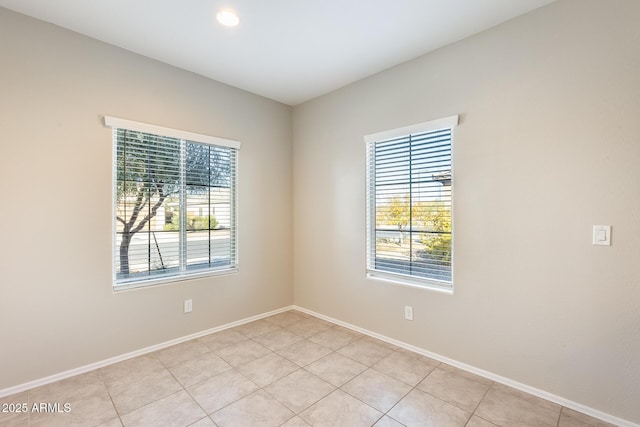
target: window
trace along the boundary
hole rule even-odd
[[[452,130],[458,121],[458,116],[448,118],[366,136],[367,148],[367,272],[369,277],[386,279],[406,284],[417,285],[451,291],[452,284]]]
[[[237,271],[236,216],[237,152],[240,146],[239,142],[185,132],[105,116],[105,125],[113,127],[114,164],[114,288],[118,289],[142,286],[194,276]]]

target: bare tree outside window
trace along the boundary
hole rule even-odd
[[[116,181],[115,186],[116,230],[119,241],[117,275],[124,279],[133,273],[131,247],[137,233],[147,233],[147,239],[138,244],[144,255],[136,254],[137,258],[148,257],[146,270],[164,269],[177,263],[179,248],[189,247],[179,242],[181,226],[191,227],[192,231],[215,230],[223,226],[213,215],[212,194],[228,194],[233,180],[231,159],[228,148],[193,142],[136,131],[116,128]],[[204,211],[203,215],[195,217],[189,209],[197,204],[198,213]],[[152,259],[159,258],[160,266],[153,265]],[[176,224],[175,228],[166,227],[167,219],[169,224]],[[158,220],[160,213],[164,218]]]

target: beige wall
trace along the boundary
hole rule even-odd
[[[0,8],[0,226],[0,389],[2,389],[292,304],[292,187],[291,108]],[[239,157],[239,239],[240,273],[120,293],[111,291],[112,169],[111,129],[102,125],[104,114],[205,134],[242,141]],[[184,298],[192,298],[194,311],[186,316],[181,312]]]
[[[3,228],[0,255],[0,387],[2,389],[294,303],[316,311],[635,422],[640,422],[640,270],[640,167],[640,32],[636,24],[640,3],[634,0],[565,0],[305,104],[291,108],[127,52],[0,8],[0,222]],[[111,132],[101,124],[104,114],[243,141],[240,160],[240,274],[124,292],[111,292]],[[364,134],[461,113],[455,137],[455,296],[365,280]],[[613,224],[613,247],[591,246],[593,224]],[[415,321],[402,321],[403,305],[414,305]],[[194,313],[182,315],[182,299],[194,298]]]
[[[614,415],[640,423],[640,54],[640,2],[633,0],[569,0],[555,3],[512,21],[294,108],[294,299],[296,304]],[[452,296],[365,279],[365,135],[460,113],[462,119],[454,140],[455,184],[455,292]],[[599,247],[591,245],[591,229],[596,223],[613,225],[613,246]],[[403,305],[413,305],[415,321],[403,321]]]

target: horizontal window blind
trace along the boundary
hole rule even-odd
[[[415,279],[435,282],[437,286],[450,287],[452,280],[452,151],[451,144],[452,126],[414,133],[381,140],[369,140],[368,145],[368,225],[368,272],[386,273],[393,277]]]
[[[123,128],[114,127],[113,132],[115,156],[114,187],[115,211],[114,266],[114,287],[119,288],[145,285],[195,275],[237,270],[236,192],[237,149]]]

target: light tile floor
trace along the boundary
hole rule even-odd
[[[491,427],[496,426],[572,427],[605,426],[609,425],[580,413],[350,330],[296,311],[290,311],[210,335],[74,377],[0,399],[3,408],[16,408],[15,404],[27,404],[28,412],[0,412],[0,426],[220,426],[331,426],[439,426]],[[33,404],[59,404],[58,408],[43,408],[42,412],[32,411]],[[70,412],[64,412],[64,403],[70,404]]]

